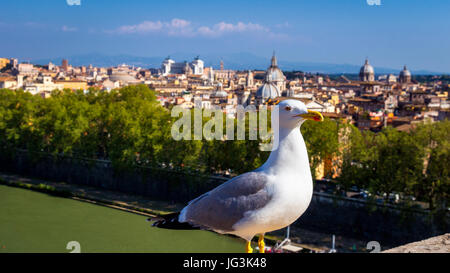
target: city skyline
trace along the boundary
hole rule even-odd
[[[152,56],[148,57],[128,55],[129,54],[107,55],[98,52],[94,53],[51,58],[37,59],[33,60],[23,59],[20,61],[32,63],[36,65],[46,65],[50,62],[54,64],[61,64],[62,60],[66,59],[73,65],[78,67],[91,65],[99,67],[112,67],[124,64],[132,66],[147,68],[160,68],[162,61],[168,57],[181,62],[189,62],[189,60],[199,57],[204,61],[205,67],[213,67],[213,69],[220,69],[220,63],[223,63],[226,68],[239,71],[246,70],[265,70],[269,64],[268,59],[271,55],[265,56],[260,56],[247,52],[243,52],[227,54],[218,54],[202,55],[184,52],[179,52],[168,54],[164,56]],[[361,59],[360,64],[350,64],[346,63],[338,64],[314,62],[291,61],[279,59],[281,69],[285,71],[300,71],[308,73],[333,74],[358,74],[359,70],[365,59]],[[374,64],[375,74],[379,75],[392,74],[398,74],[404,66],[394,68],[378,66],[377,60],[368,59]],[[416,75],[445,75],[445,72],[433,71],[414,68],[410,70]]]
[[[443,1],[435,1],[430,5],[423,1],[382,1],[380,6],[368,4],[366,0],[350,1],[281,1],[275,5],[267,0],[256,3],[230,1],[226,3],[211,3],[199,1],[184,3],[169,1],[162,3],[147,3],[143,1],[127,1],[126,5],[119,1],[80,1],[80,5],[69,5],[66,0],[37,2],[27,1],[2,3],[4,15],[0,21],[0,34],[7,38],[7,42],[0,45],[2,57],[8,56],[30,61],[87,54],[98,52],[111,56],[123,54],[146,57],[164,56],[179,52],[190,52],[201,55],[225,55],[249,52],[257,56],[268,56],[275,49],[280,60],[296,62],[359,65],[367,57],[378,67],[401,69],[406,63],[412,71],[421,70],[443,73],[450,72],[450,57],[447,53],[450,43],[450,38],[442,31],[450,28],[450,23],[445,18],[445,11],[449,10],[450,3]]]

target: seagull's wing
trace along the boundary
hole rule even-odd
[[[266,187],[268,179],[266,175],[260,172],[249,172],[236,177],[226,182],[214,189],[189,202],[187,206],[182,210],[179,218],[180,222],[186,222],[201,227],[224,232],[233,231],[233,225],[244,217],[244,213],[253,211],[263,207],[270,201],[271,196],[267,191]]]

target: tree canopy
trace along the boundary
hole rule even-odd
[[[249,125],[245,124],[246,139],[229,141],[226,137],[209,140],[173,140],[171,133],[172,125],[179,117],[172,117],[169,109],[161,106],[154,92],[144,85],[136,85],[106,92],[96,89],[90,89],[86,91],[54,90],[48,99],[19,90],[0,89],[0,148],[4,151],[20,148],[28,151],[85,158],[110,160],[115,168],[126,168],[139,166],[167,167],[210,174],[227,172],[237,174],[252,170],[263,164],[270,152],[259,150],[260,140],[249,140]],[[326,119],[321,123],[306,121],[301,128],[307,147],[313,174],[324,160],[332,159],[337,171],[338,181],[345,189],[355,186],[375,194],[383,194],[388,198],[390,193],[402,192],[428,202],[431,208],[447,204],[449,196],[450,130],[450,120],[420,125],[410,132],[401,132],[389,127],[378,133],[362,132],[353,126],[342,121]],[[235,126],[234,135],[237,140],[237,126],[242,126],[235,120],[231,123]],[[202,126],[209,122],[212,117],[202,117]],[[194,112],[190,110],[192,126]],[[226,129],[226,116],[223,120]]]

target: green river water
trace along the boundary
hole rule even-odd
[[[154,228],[146,221],[147,217],[110,208],[65,198],[56,197],[43,193],[17,188],[0,185],[0,253],[11,252],[71,252],[66,247],[69,241],[78,241],[82,252],[190,252],[244,252],[244,241],[233,237],[220,235],[212,232],[195,230],[169,230]]]

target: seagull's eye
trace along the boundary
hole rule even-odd
[[[292,107],[290,106],[286,106],[285,109],[287,111],[291,111],[292,109]]]

